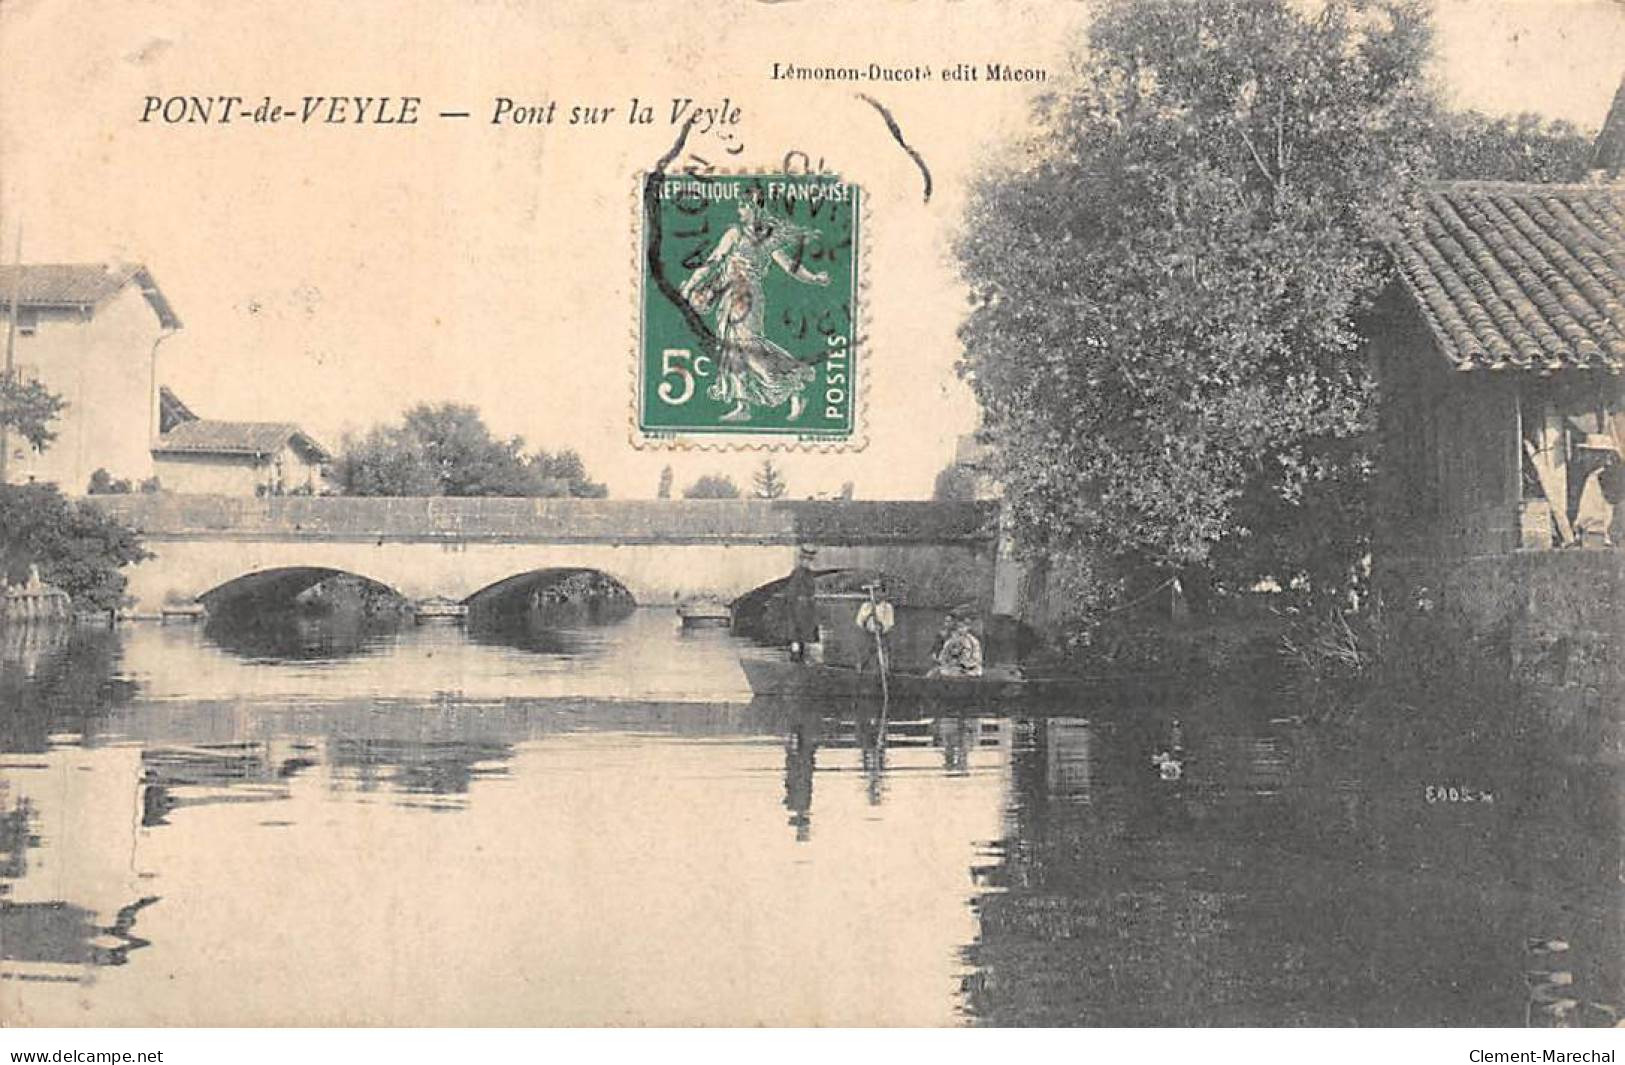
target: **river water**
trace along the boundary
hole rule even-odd
[[[611,626],[541,627],[492,637],[434,625],[370,635],[307,622],[283,639],[237,639],[189,625],[8,632],[0,661],[0,1017],[30,1024],[999,1024],[1612,1025],[1622,997],[1621,795],[1617,770],[1499,750],[1354,748],[1244,694],[1213,693],[1186,706],[1081,705],[1030,718],[997,708],[944,719],[893,706],[881,747],[874,723],[826,708],[752,704],[738,657],[771,653],[713,629],[684,634],[669,611],[641,610]]]

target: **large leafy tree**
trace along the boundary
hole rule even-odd
[[[111,610],[119,607],[127,581],[120,568],[149,557],[134,531],[102,513],[93,505],[66,500],[54,484],[0,485],[0,576],[13,585],[27,580],[30,568],[36,566],[42,579],[68,593],[80,610]]]
[[[1283,0],[1116,0],[1100,10],[1071,85],[1041,101],[1027,149],[986,172],[974,188],[957,254],[973,297],[961,367],[980,399],[996,467],[1021,541],[1071,567],[1076,601],[1090,609],[1157,576],[1198,575],[1232,586],[1263,577],[1330,590],[1353,577],[1363,546],[1363,516],[1323,503],[1362,478],[1372,385],[1360,349],[1359,319],[1389,275],[1378,236],[1400,220],[1428,163],[1424,134],[1434,105],[1423,76],[1431,36],[1426,10],[1417,0],[1332,0],[1310,7]]]
[[[607,494],[605,486],[589,479],[579,455],[572,450],[527,452],[522,438],[499,439],[492,435],[476,408],[466,404],[421,404],[407,411],[400,425],[375,427],[363,436],[348,439],[335,466],[335,480],[345,494],[392,496],[462,496],[601,497]]]

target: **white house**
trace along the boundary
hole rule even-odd
[[[315,493],[322,487],[323,467],[332,459],[327,449],[294,424],[279,422],[236,422],[194,418],[180,421],[161,436],[151,452],[159,482],[164,491],[190,494],[275,495]]]
[[[3,437],[6,482],[53,481],[69,494],[85,493],[92,471],[104,467],[115,477],[138,482],[153,475],[152,443],[158,431],[157,347],[182,324],[146,267],[134,264],[24,264],[0,267],[0,324],[9,336],[14,374],[21,381],[37,380],[68,403],[53,426],[58,437],[40,454],[14,432]],[[8,321],[15,305],[16,323]]]

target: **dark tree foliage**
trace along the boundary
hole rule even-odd
[[[37,451],[42,451],[55,439],[56,433],[49,427],[67,405],[60,395],[50,392],[38,381],[20,381],[0,379],[0,425],[21,435]]]
[[[475,408],[464,404],[421,404],[407,411],[400,426],[377,426],[359,438],[347,438],[334,468],[334,478],[343,494],[374,496],[419,496],[602,497],[608,494],[605,485],[589,480],[579,455],[572,450],[526,452],[523,438],[496,439]]]
[[[702,476],[682,490],[682,496],[688,499],[736,499],[740,497],[740,489],[730,476],[715,474],[709,474]]]
[[[128,479],[120,478],[115,479],[105,467],[98,467],[92,474],[87,487],[87,494],[93,495],[112,494],[129,494],[132,490],[132,485]]]
[[[1116,0],[1100,10],[1072,84],[1039,103],[1036,136],[1013,161],[990,169],[975,187],[956,252],[973,297],[961,367],[982,402],[985,435],[1021,542],[1051,555],[1084,615],[1095,612],[1152,573],[1185,573],[1188,583],[1240,587],[1264,577],[1330,594],[1356,579],[1365,546],[1364,515],[1323,503],[1362,479],[1373,388],[1360,348],[1358,321],[1390,274],[1379,237],[1405,218],[1428,167],[1425,139],[1433,102],[1423,77],[1431,40],[1426,8],[1414,0],[1334,0],[1311,8],[1281,0]]]
[[[1590,167],[1595,139],[1564,120],[1549,121],[1529,112],[1514,118],[1494,118],[1475,111],[1441,114],[1429,138],[1436,176],[1446,179],[1473,179],[1546,183],[1583,181]]]
[[[151,557],[141,545],[135,532],[103,514],[95,506],[66,500],[52,483],[0,487],[0,574],[9,584],[26,581],[31,566],[37,566],[42,579],[70,594],[77,610],[114,610],[120,605],[127,582],[121,567]]]
[[[962,464],[954,463],[939,471],[935,479],[932,498],[937,501],[958,502],[974,500],[976,496],[976,473]]]

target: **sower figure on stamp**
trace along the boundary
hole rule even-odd
[[[816,549],[803,545],[799,550],[796,565],[786,582],[783,592],[786,604],[787,640],[791,661],[805,663],[811,646],[820,642],[815,600],[816,588],[815,577],[810,567],[816,556]]]
[[[777,407],[789,400],[789,421],[798,419],[806,406],[804,391],[817,375],[814,367],[800,361],[765,335],[764,279],[773,263],[803,284],[829,285],[829,273],[810,271],[791,257],[792,248],[809,237],[808,231],[771,216],[760,204],[744,199],[739,204],[739,223],[728,228],[708,257],[684,282],[680,292],[700,313],[713,312],[719,341],[717,378],[707,391],[712,399],[734,404],[720,419],[726,422],[750,421],[752,407]]]

